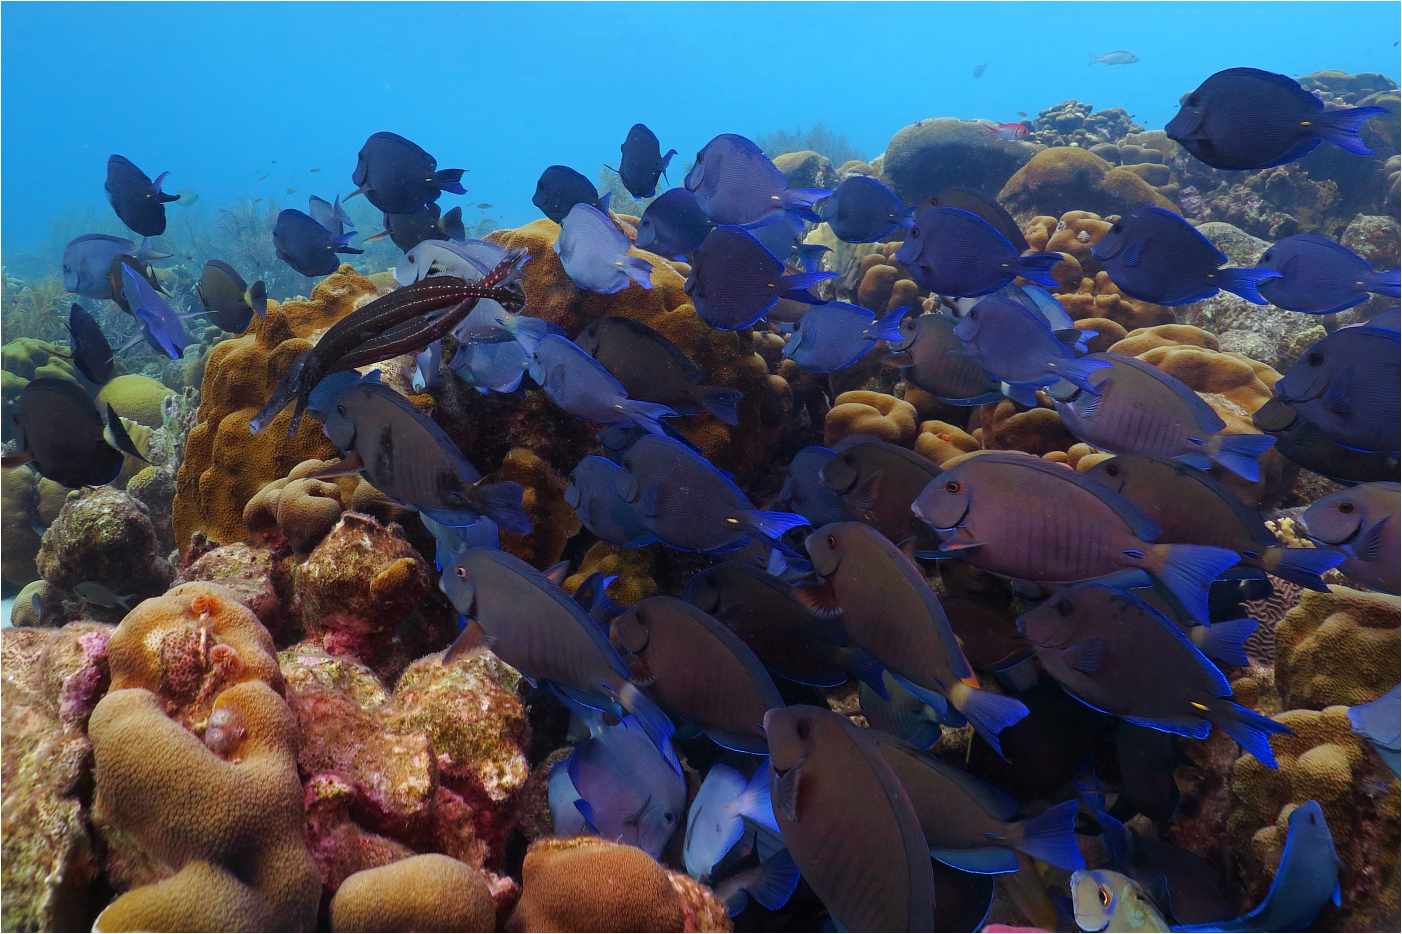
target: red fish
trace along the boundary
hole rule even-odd
[[[984,129],[992,135],[1003,140],[1017,140],[1027,137],[1030,133],[1030,125],[1025,122],[1010,122],[1012,123],[983,124]]]

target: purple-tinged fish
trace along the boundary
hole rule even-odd
[[[286,209],[279,214],[273,230],[273,240],[277,256],[298,272],[307,276],[321,276],[334,272],[339,266],[338,253],[360,254],[365,251],[348,245],[354,231],[336,236],[305,213],[292,209]]]
[[[572,341],[558,334],[549,334],[540,340],[531,356],[528,372],[555,404],[568,413],[600,425],[610,425],[631,422],[651,432],[664,433],[660,419],[679,414],[668,406],[629,398],[626,388],[596,360]]]
[[[895,257],[911,271],[914,279],[924,287],[946,296],[977,296],[996,291],[1020,276],[1050,288],[1058,287],[1049,271],[1063,259],[1059,253],[1043,252],[1020,255],[1007,237],[977,214],[963,209],[926,206],[917,209],[914,223]]]
[[[901,339],[900,323],[910,310],[904,306],[887,313],[878,320],[871,310],[844,302],[829,302],[811,308],[801,319],[783,347],[783,356],[795,361],[802,369],[817,373],[832,373],[854,366],[882,341],[895,342]]]
[[[651,289],[652,266],[645,259],[628,255],[630,244],[626,234],[603,212],[588,204],[580,203],[573,206],[563,220],[555,248],[566,273],[576,286],[584,290],[604,294],[614,294],[635,283],[646,289]]]
[[[1281,308],[1311,314],[1331,314],[1361,304],[1373,293],[1399,298],[1399,269],[1375,271],[1367,261],[1341,244],[1315,233],[1305,233],[1288,237],[1272,245],[1258,261],[1258,266],[1273,269],[1281,273],[1281,277],[1263,282],[1259,290],[1267,300]]]
[[[1402,506],[1399,502],[1399,484],[1395,482],[1377,482],[1363,484],[1325,496],[1309,506],[1299,520],[1312,540],[1335,549],[1341,550],[1346,557],[1338,569],[1347,576],[1371,587],[1392,594],[1400,593],[1399,567],[1402,563],[1399,535],[1402,528]]]
[[[868,176],[852,175],[840,182],[831,195],[819,204],[818,215],[829,224],[838,239],[852,243],[870,243],[889,239],[897,230],[908,227],[913,223],[911,211],[891,188],[879,180]]]
[[[62,277],[65,290],[91,299],[107,299],[113,297],[112,282],[109,275],[114,261],[121,256],[129,256],[144,269],[152,261],[168,258],[170,254],[158,252],[144,239],[138,244],[129,239],[102,234],[89,234],[75,238],[66,245],[62,259]]]
[[[122,265],[123,294],[132,315],[140,322],[147,341],[154,348],[172,359],[180,359],[185,348],[192,342],[181,322],[181,317],[143,275],[139,275],[130,265]]]
[[[696,195],[698,204],[711,220],[718,224],[737,225],[754,223],[776,213],[789,213],[798,218],[816,222],[819,218],[813,211],[813,204],[832,193],[827,189],[790,189],[786,177],[753,141],[735,134],[721,134],[710,141],[698,152],[695,162],[684,180],[685,187]]]
[[[746,229],[733,226],[722,226],[712,229],[695,253],[685,289],[694,301],[699,315],[712,327],[722,330],[740,330],[750,327],[763,318],[782,297],[815,304],[821,303],[807,292],[810,287],[835,275],[830,272],[785,274],[783,263]]]
[[[1036,406],[1033,390],[1047,386],[1060,379],[1092,392],[1093,374],[1109,364],[1091,357],[1081,357],[1075,345],[1081,333],[1076,330],[1055,332],[1041,313],[1025,304],[1003,296],[993,295],[979,301],[954,328],[954,334],[964,345],[964,352],[973,354],[989,378],[1008,384],[1012,398],[1027,406]]]
[[[644,211],[638,224],[635,243],[637,247],[670,258],[678,258],[691,254],[703,241],[714,225],[701,209],[694,194],[685,188],[674,188],[665,192],[650,203]]]
[[[1397,455],[1399,448],[1398,422],[1402,422],[1402,353],[1398,352],[1402,337],[1396,329],[1368,324],[1345,326],[1317,341],[1291,366],[1274,386],[1274,398],[1291,405],[1298,413],[1332,439],[1353,450]]]

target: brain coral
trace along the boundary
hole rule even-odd
[[[912,404],[887,394],[863,390],[854,390],[840,394],[826,414],[824,426],[824,443],[830,447],[849,435],[870,435],[891,443],[910,445],[918,434],[916,409]]]
[[[1066,146],[1049,148],[1037,153],[1008,180],[997,196],[1015,215],[1058,215],[1074,209],[1092,211],[1100,214],[1125,213],[1140,205],[1151,205],[1176,211],[1176,205],[1135,172],[1127,168],[1115,166],[1084,148]]]
[[[1335,704],[1362,705],[1399,683],[1399,598],[1334,586],[1326,593],[1303,591],[1298,605],[1288,612],[1276,628],[1276,682],[1285,706],[1317,708]]]
[[[268,313],[245,335],[220,341],[210,352],[201,386],[201,400],[196,423],[188,435],[173,508],[177,545],[184,551],[196,531],[219,543],[239,542],[244,536],[243,511],[245,504],[267,483],[285,475],[304,459],[334,457],[336,452],[324,436],[317,418],[305,418],[294,435],[288,436],[292,407],[285,409],[257,437],[249,433],[248,424],[294,357],[313,346],[315,337],[376,293],[373,283],[346,265],[314,286],[310,299],[269,304]]]
[[[482,874],[468,865],[441,854],[423,854],[352,874],[338,889],[330,904],[331,930],[337,932],[407,931],[423,932],[452,931],[483,932],[495,930],[495,906],[491,890]]]

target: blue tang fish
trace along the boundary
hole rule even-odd
[[[661,153],[659,139],[645,124],[638,123],[633,125],[621,147],[621,160],[617,172],[630,194],[637,198],[651,198],[656,192],[658,176],[664,176],[671,159],[676,155],[676,149],[669,149],[665,155]]]
[[[578,202],[601,207],[598,191],[589,179],[572,168],[562,165],[553,165],[546,168],[538,180],[532,203],[553,221],[559,224]]]
[[[112,284],[109,274],[113,261],[120,255],[131,255],[142,267],[158,259],[168,258],[170,254],[162,253],[152,248],[144,237],[138,245],[129,239],[102,234],[87,234],[74,239],[66,245],[62,258],[62,277],[65,290],[88,298],[107,299],[112,297]]]
[[[1042,314],[1019,302],[998,296],[989,296],[973,307],[967,317],[955,324],[954,333],[977,359],[989,377],[1014,387],[1013,398],[1025,405],[1035,405],[1034,389],[1049,385],[1060,379],[1093,393],[1093,373],[1108,366],[1104,361],[1079,356],[1075,346],[1053,331]]]
[[[853,366],[869,353],[879,341],[896,342],[902,340],[901,321],[911,309],[904,306],[889,312],[878,321],[869,309],[843,302],[829,302],[813,308],[803,316],[783,347],[783,355],[799,364],[805,370],[820,373],[831,373]]]
[[[645,259],[628,256],[629,239],[607,215],[589,204],[580,203],[573,206],[564,219],[555,247],[567,274],[576,285],[585,290],[605,294],[617,293],[633,282],[645,288],[651,288],[652,267]]]
[[[1395,775],[1402,775],[1399,765],[1399,754],[1402,749],[1402,698],[1398,697],[1402,686],[1396,686],[1382,696],[1366,704],[1353,706],[1349,709],[1348,716],[1354,732],[1367,738],[1379,755]]]
[[[354,223],[344,209],[338,194],[333,202],[327,202],[318,196],[310,195],[308,201],[308,208],[307,213],[335,236],[339,237],[348,230],[354,231]]]
[[[460,344],[450,364],[450,368],[465,382],[472,386],[481,394],[514,392],[520,385],[529,363],[529,357],[518,341],[508,339],[495,341],[479,341]]]
[[[582,524],[592,533],[605,541],[619,546],[633,548],[646,546],[657,541],[656,535],[649,530],[631,503],[627,502],[619,491],[626,483],[628,475],[623,467],[604,457],[590,455],[581,459],[575,468],[565,492],[565,500],[575,511]]]
[[[801,874],[788,850],[782,847],[782,839],[774,840],[763,834],[754,834],[755,840],[749,847],[758,857],[758,864],[731,873],[715,885],[714,892],[726,907],[728,917],[735,918],[745,911],[752,899],[770,912],[777,911],[785,906],[797,889]],[[733,853],[742,848],[737,846]]]
[[[547,334],[534,349],[529,365],[529,373],[556,405],[573,415],[601,425],[631,422],[651,432],[664,433],[660,419],[679,414],[667,406],[629,398],[626,389],[595,359],[567,338],[557,334]]]
[[[868,176],[852,175],[840,182],[831,196],[819,204],[818,215],[830,225],[838,239],[853,243],[865,243],[886,240],[897,230],[912,223],[911,212],[891,188],[877,179]]]
[[[488,241],[474,239],[459,242],[440,239],[425,239],[406,250],[404,260],[394,266],[394,275],[399,285],[406,286],[427,277],[447,275],[471,281],[483,278],[507,256],[507,249]]]
[[[1399,373],[1399,347],[1402,337],[1397,330],[1365,324],[1343,327],[1313,344],[1300,359],[1290,366],[1274,388],[1274,397],[1294,407],[1301,416],[1318,427],[1324,434],[1346,446],[1360,451],[1395,453],[1399,450],[1398,424],[1402,416],[1399,394],[1402,377]]]
[[[815,528],[834,522],[845,521],[852,518],[841,495],[823,482],[820,472],[825,465],[837,456],[835,450],[819,445],[809,445],[798,452],[790,462],[779,498],[787,509],[805,516]]]
[[[292,209],[286,209],[279,214],[273,230],[273,241],[278,256],[296,271],[307,276],[328,275],[339,267],[338,253],[360,254],[365,251],[347,245],[354,232],[349,232],[336,236],[305,213]]]
[[[1365,302],[1371,292],[1396,298],[1399,294],[1399,269],[1376,271],[1360,256],[1335,241],[1314,233],[1305,233],[1288,237],[1272,245],[1258,261],[1258,266],[1277,270],[1282,277],[1261,283],[1260,292],[1269,301],[1279,307],[1310,314],[1331,314]]]
[[[635,243],[637,247],[670,258],[679,258],[690,254],[701,244],[714,225],[697,203],[695,194],[685,188],[673,188],[665,192],[650,203],[644,211],[638,224]]]
[[[786,177],[753,141],[735,134],[721,134],[709,141],[698,153],[694,164],[684,179],[685,187],[696,194],[698,203],[713,222],[729,225],[753,223],[775,213],[790,213],[799,218],[816,222],[818,218],[812,209],[816,202],[831,193],[829,189],[790,189]]]
[[[1063,259],[1059,253],[1044,252],[1020,255],[1007,237],[975,213],[958,208],[927,206],[919,209],[905,241],[896,254],[896,259],[906,266],[920,285],[944,296],[979,296],[995,291],[1020,276],[1050,288],[1057,286],[1049,271]]]
[[[738,843],[746,830],[746,818],[776,836],[779,832],[770,801],[770,777],[767,757],[748,779],[738,770],[720,761],[711,767],[688,811],[683,860],[688,873],[699,880],[706,881],[716,866]]]
[[[1346,557],[1339,567],[1342,573],[1373,588],[1394,594],[1402,590],[1399,572],[1402,531],[1402,505],[1399,501],[1399,483],[1382,481],[1362,484],[1327,495],[1310,505],[1298,520],[1313,541],[1342,550]]]
[[[438,169],[436,159],[417,144],[393,132],[380,131],[370,135],[359,151],[357,162],[352,174],[352,181],[357,187],[347,200],[362,194],[379,210],[388,214],[409,214],[437,201],[443,191],[464,194],[461,178],[464,173],[462,169]]]
[[[686,281],[685,290],[695,303],[698,313],[707,324],[721,330],[740,330],[753,326],[783,297],[814,304],[821,303],[805,290],[835,275],[829,272],[785,274],[783,263],[747,230],[733,226],[720,226],[711,231],[694,254],[691,272]]]
[[[181,322],[181,317],[144,277],[135,272],[130,266],[124,264],[122,268],[123,294],[132,314],[140,322],[147,341],[151,346],[172,359],[179,359],[183,354],[184,349],[192,342]]]
[[[169,194],[161,190],[161,184],[168,173],[163,172],[153,181],[126,157],[114,153],[108,160],[105,187],[109,201],[118,216],[127,227],[144,237],[158,236],[164,233],[166,226],[165,203],[179,200],[179,195]]]
[[[1110,277],[1121,290],[1132,297],[1162,305],[1175,306],[1201,301],[1217,294],[1219,290],[1229,291],[1255,304],[1268,304],[1258,288],[1265,280],[1282,277],[1278,271],[1265,268],[1222,268],[1229,258],[1178,214],[1158,207],[1142,206],[1115,223],[1092,248],[1092,255],[1103,264]]]
[[[1365,121],[1389,112],[1378,106],[1326,110],[1322,101],[1287,76],[1253,68],[1239,67],[1216,72],[1182,100],[1179,111],[1164,128],[1167,136],[1181,144],[1199,160],[1218,169],[1259,169],[1291,162],[1311,152],[1325,140],[1353,154],[1365,156],[1373,154],[1358,134]]]

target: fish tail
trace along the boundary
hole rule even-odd
[[[1249,482],[1257,482],[1260,478],[1259,458],[1275,445],[1275,437],[1263,434],[1218,434],[1209,439],[1204,447],[1205,453],[1217,464]]]
[[[781,282],[781,290],[783,297],[810,304],[821,304],[822,300],[813,296],[809,290],[814,286],[824,281],[835,277],[837,273],[829,271],[799,273],[783,276]]]
[[[1328,588],[1321,576],[1325,572],[1341,564],[1347,557],[1344,553],[1332,548],[1295,548],[1274,547],[1266,549],[1261,564],[1264,569],[1277,576],[1311,590],[1327,592]]]
[[[1368,288],[1370,292],[1397,298],[1402,294],[1402,270],[1395,269],[1380,271],[1375,271],[1369,279]]]
[[[832,194],[832,190],[824,188],[811,188],[793,189],[786,189],[781,198],[785,211],[794,216],[816,223],[822,220],[813,209],[813,205]]]
[[[746,889],[751,897],[767,910],[777,911],[786,905],[796,890],[800,879],[800,872],[788,850],[783,848],[763,863],[758,877],[752,885]]]
[[[1243,706],[1224,698],[1211,701],[1205,715],[1212,723],[1232,737],[1244,751],[1252,755],[1270,768],[1278,768],[1270,741],[1271,736],[1281,734],[1292,734],[1292,730],[1283,724],[1259,714]]]
[[[1260,283],[1282,277],[1281,273],[1274,269],[1259,267],[1235,267],[1218,270],[1214,278],[1215,284],[1220,288],[1233,293],[1257,305],[1271,304],[1259,291]]]
[[[1100,391],[1088,381],[1095,371],[1114,365],[1106,360],[1070,357],[1065,357],[1052,360],[1048,364],[1048,369],[1052,372],[1081,389],[1098,396]]]
[[[902,339],[901,324],[903,320],[911,310],[910,306],[902,306],[887,313],[869,327],[866,332],[866,336],[876,341],[897,342]]]
[[[1037,816],[1028,819],[1017,825],[1018,831],[1017,837],[1010,841],[1021,851],[1034,858],[1058,867],[1069,870],[1084,869],[1086,864],[1077,842],[1075,831],[1075,823],[1079,808],[1079,801],[1071,800],[1051,807]]]
[[[1240,561],[1237,553],[1226,549],[1208,546],[1160,544],[1149,546],[1148,554],[1138,549],[1130,549],[1127,556],[1141,561],[1170,592],[1195,620],[1205,623],[1209,620],[1208,594],[1211,584],[1227,569]]]
[[[767,756],[747,782],[739,803],[739,813],[775,833],[780,833],[772,808],[770,777],[771,773]]]
[[[1026,279],[1049,289],[1054,289],[1060,286],[1051,274],[1051,270],[1065,258],[1059,253],[1053,252],[1039,252],[1019,256],[1016,260],[1016,273]]]
[[[1205,626],[1194,627],[1191,634],[1193,642],[1210,658],[1230,666],[1241,667],[1249,663],[1245,643],[1258,627],[1258,620],[1247,617]]]
[[[268,297],[266,286],[263,280],[258,280],[249,288],[247,298],[251,308],[261,317],[266,317]]]
[[[984,740],[1001,756],[1003,755],[999,739],[1002,730],[1019,722],[1029,714],[1026,706],[1016,699],[992,692],[972,687],[963,682],[958,682],[950,690],[948,700],[970,723]],[[931,692],[916,691],[916,696],[925,701],[924,695]]]
[[[619,704],[637,719],[638,724],[643,730],[668,763],[679,775],[683,773],[670,739],[676,730],[663,710],[635,684],[625,680],[614,693]]]
[[[811,524],[805,516],[794,513],[754,510],[747,510],[740,513],[737,517],[743,524],[769,539],[776,541],[791,529]]]
[[[728,425],[733,426],[738,425],[738,404],[744,398],[741,391],[721,386],[697,386],[693,392],[697,402],[707,411],[716,418]]]
[[[534,355],[541,341],[550,333],[548,323],[541,319],[522,314],[516,314],[510,316],[502,322],[503,327],[510,333],[528,355]]]
[[[169,172],[161,172],[153,182],[152,186],[156,193],[157,197],[161,202],[166,203],[174,202],[179,200],[180,196],[167,193],[161,190],[163,182],[169,174]]]
[[[464,195],[466,191],[460,181],[465,169],[446,169],[436,172],[433,178],[433,183],[439,190]]]
[[[354,230],[343,234],[336,238],[333,250],[337,253],[358,254],[364,253],[364,250],[349,246],[349,242],[355,234]]]
[[[659,419],[677,416],[677,412],[669,406],[638,400],[626,399],[618,404],[618,411],[625,417],[647,431],[659,435],[667,435]]]
[[[650,289],[652,285],[652,267],[647,261],[639,257],[624,257],[621,268],[627,277],[645,289]]]
[[[481,512],[503,529],[522,534],[529,534],[532,528],[532,522],[523,505],[524,488],[519,483],[507,481],[485,484],[480,482],[474,486],[475,500]]]
[[[134,258],[143,263],[149,263],[164,259],[169,258],[174,254],[161,252],[151,246],[149,238],[142,238],[135,253]]]
[[[800,265],[805,273],[821,272],[821,262],[823,254],[831,251],[831,247],[819,244],[800,243],[797,248]]]
[[[1373,150],[1366,145],[1360,135],[1361,128],[1368,120],[1387,113],[1386,108],[1375,106],[1324,111],[1316,115],[1316,133],[1322,138],[1355,155],[1368,156],[1373,155]]]

